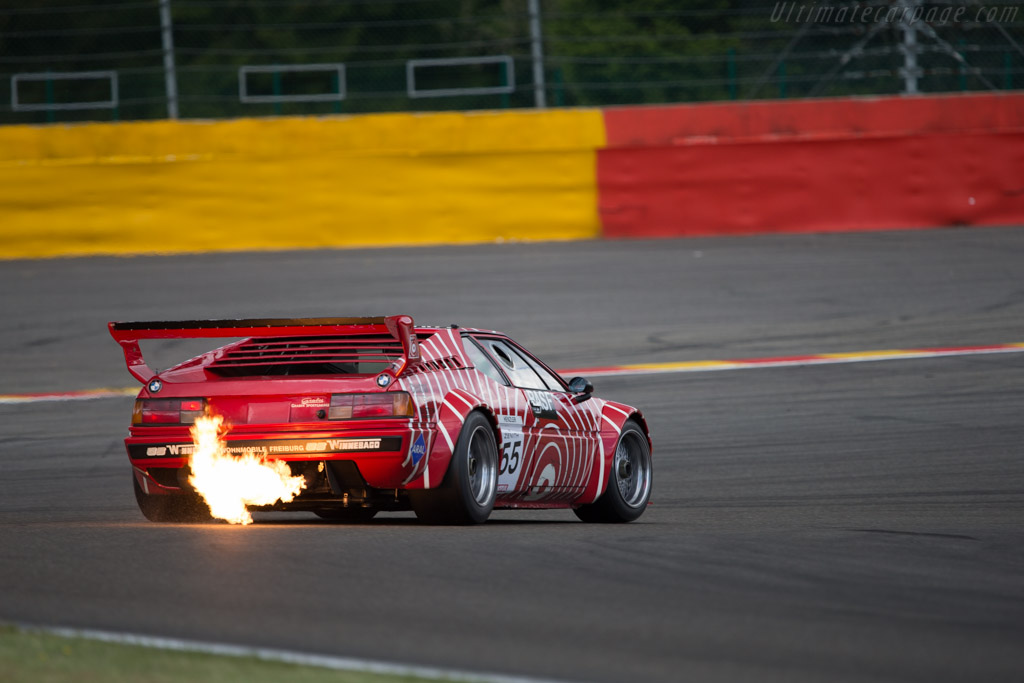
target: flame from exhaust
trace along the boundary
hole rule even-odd
[[[197,418],[190,430],[194,447],[189,463],[192,473],[189,478],[190,483],[208,504],[213,517],[223,519],[233,524],[249,525],[253,521],[246,505],[271,505],[278,501],[289,502],[306,486],[303,476],[292,476],[287,463],[276,460],[267,461],[256,455],[233,456],[227,453],[223,436],[227,429],[221,416],[207,414]]]

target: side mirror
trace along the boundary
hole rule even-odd
[[[572,398],[573,403],[581,403],[591,398],[594,389],[592,383],[584,377],[575,377],[569,381],[569,391],[577,395]]]

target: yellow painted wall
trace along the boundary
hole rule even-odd
[[[596,110],[579,110],[370,115],[356,117],[260,119],[0,127],[0,259],[72,255],[302,248],[474,242],[502,239],[572,239],[598,236],[595,151],[605,143],[602,114]]]

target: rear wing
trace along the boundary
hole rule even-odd
[[[389,334],[401,343],[402,355],[397,364],[390,372],[396,378],[410,365],[420,362],[419,346],[413,327],[413,319],[406,315],[384,317],[260,319],[170,321],[132,322],[110,322],[108,326],[111,336],[119,343],[124,353],[128,370],[134,377],[144,384],[157,374],[145,362],[139,344],[140,340],[153,339],[249,337],[264,338],[319,336],[345,336],[365,334]]]

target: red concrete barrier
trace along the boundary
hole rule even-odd
[[[969,225],[1024,223],[1024,94],[987,95],[904,98],[870,98],[713,104],[609,109],[605,113],[607,147],[598,152],[599,211],[605,237],[643,237],[774,232],[816,232]]]

